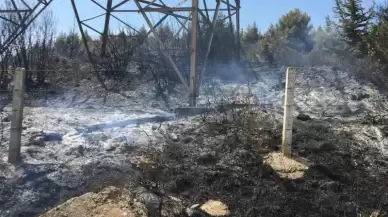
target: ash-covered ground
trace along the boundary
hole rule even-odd
[[[170,108],[166,107],[164,101],[155,96],[154,84],[140,84],[124,92],[125,97],[119,94],[106,94],[84,79],[79,87],[57,89],[44,99],[28,100],[24,111],[22,147],[23,164],[16,166],[6,163],[10,125],[11,105],[6,106],[2,114],[2,140],[0,146],[0,216],[38,216],[47,210],[74,196],[109,185],[121,186],[126,182],[142,180],[164,184],[163,195],[172,195],[179,198],[184,208],[211,199],[222,199],[229,207],[231,216],[330,216],[349,215],[369,216],[377,212],[382,216],[388,212],[387,174],[388,164],[387,116],[388,106],[385,96],[369,83],[358,81],[347,73],[323,67],[299,69],[295,92],[296,109],[295,113],[294,154],[306,161],[307,169],[284,169],[275,162],[281,141],[280,135],[284,89],[285,69],[258,69],[259,80],[248,84],[241,82],[224,82],[213,80],[204,84],[197,104],[204,106],[246,96],[262,107],[255,110],[255,114],[259,119],[256,137],[262,140],[234,141],[217,126],[216,133],[209,132],[209,121],[203,116],[177,118],[171,108],[186,106],[187,97],[179,86],[174,93],[169,93]],[[148,172],[138,167],[145,150],[152,150],[147,153],[159,153],[158,157],[165,160],[157,166],[170,165],[160,182],[148,177]],[[247,156],[247,143],[260,147],[257,153],[266,153],[258,159]],[[167,148],[176,155],[167,156]],[[217,183],[219,178],[227,183]],[[255,170],[262,167],[261,173]],[[183,179],[183,170],[187,173]]]

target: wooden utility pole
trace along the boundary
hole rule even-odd
[[[15,72],[13,83],[14,83],[13,91],[12,114],[11,130],[10,135],[9,153],[8,158],[8,162],[14,164],[19,163],[21,160],[20,150],[21,148],[22,122],[23,118],[24,96],[25,88],[25,78],[26,74],[24,68],[17,68]]]
[[[286,76],[285,97],[283,125],[282,151],[285,157],[291,157],[292,134],[293,121],[294,99],[294,90],[296,74],[296,70],[292,68],[287,68]]]

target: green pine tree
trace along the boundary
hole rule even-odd
[[[260,37],[257,25],[255,24],[257,23],[253,23],[253,25],[249,25],[246,32],[243,35],[243,39],[244,43],[251,44],[252,44],[256,43],[259,39]]]
[[[335,0],[335,4],[334,11],[337,16],[339,20],[339,27],[341,35],[348,45],[353,49],[358,50],[363,54],[367,54],[367,44],[365,40],[369,32],[371,22],[374,15],[374,11],[373,7],[366,9],[362,6],[362,0]]]

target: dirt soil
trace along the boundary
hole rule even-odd
[[[91,192],[85,194],[78,197],[73,198],[69,200],[57,207],[40,216],[43,217],[79,217],[83,216],[94,217],[102,216],[107,217],[146,217],[147,215],[145,208],[142,204],[133,201],[130,197],[130,192],[125,189],[121,189],[113,187],[108,187],[99,192],[95,193]]]

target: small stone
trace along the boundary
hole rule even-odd
[[[185,137],[182,139],[183,144],[184,143],[187,144],[193,141],[193,137],[189,136]]]
[[[129,153],[135,150],[136,148],[137,147],[128,143],[125,143],[121,145],[120,144],[119,149],[120,153]]]
[[[173,185],[171,189],[175,193],[182,192],[192,187],[192,183],[193,184],[189,177],[182,176],[178,176],[173,182]]]
[[[5,122],[10,122],[10,116],[7,116],[3,118],[2,121]]]
[[[185,209],[187,216],[189,216],[190,217],[194,215],[194,210],[190,208],[186,208],[186,211]]]
[[[381,211],[380,210],[376,210],[372,212],[370,216],[371,217],[379,217],[381,213]]]
[[[155,102],[151,104],[151,107],[155,108],[160,107],[159,103],[155,103]]]
[[[335,145],[329,142],[323,142],[319,149],[321,150],[319,151],[331,151],[336,150],[336,149]]]
[[[103,146],[104,150],[110,152],[115,150],[116,148],[115,144],[109,143],[105,143]]]
[[[210,153],[208,152],[206,153],[201,153],[198,159],[198,162],[202,164],[209,164],[216,163],[217,161],[217,159],[214,153]]]
[[[153,125],[152,128],[153,131],[157,130],[158,127],[155,125]]]
[[[200,209],[208,214],[212,216],[226,216],[230,214],[228,207],[223,203],[220,201],[210,200],[205,203],[206,204],[201,205]]]
[[[197,208],[201,205],[199,204],[195,204],[193,205],[189,208],[193,209]]]
[[[328,182],[327,182],[321,185],[320,188],[324,190],[330,190],[334,192],[338,192],[339,190],[339,183],[334,181],[330,181]]]
[[[351,99],[354,101],[361,101],[361,100],[370,98],[370,95],[365,93],[361,93],[357,95],[352,94],[354,95],[351,95]]]
[[[80,156],[84,156],[85,148],[81,145],[80,144],[77,148],[78,153]]]
[[[43,138],[44,141],[62,141],[62,135],[58,133],[44,133]]]
[[[139,201],[144,204],[150,213],[156,213],[159,209],[161,203],[161,199],[156,195],[152,193],[148,192],[142,192],[144,193],[140,193],[138,196]]]
[[[370,95],[365,93],[360,93],[358,97],[359,100],[367,99],[370,98]]]
[[[355,209],[357,206],[358,205],[354,202],[345,202],[344,205],[343,204],[345,210],[355,210]]]
[[[28,147],[25,152],[30,156],[34,156],[35,154],[39,153],[39,151],[37,147]]]
[[[80,156],[84,156],[85,148],[81,145],[78,145],[74,146],[68,149],[65,153],[66,156],[70,156],[73,155],[78,157]]]
[[[179,137],[174,133],[171,133],[169,136],[171,137],[169,138],[175,142],[179,141]]]
[[[116,137],[112,139],[112,142],[115,143],[122,143],[127,142],[127,138],[124,136],[119,136],[121,137]]]
[[[33,132],[31,135],[31,136],[28,143],[27,142],[27,146],[31,145],[36,146],[45,146],[45,142],[43,132]]]
[[[198,214],[198,209],[200,205],[201,204],[195,204],[190,207],[186,208],[186,210],[185,210],[187,215],[190,217],[194,216],[197,212]]]
[[[305,121],[311,120],[311,117],[309,115],[303,114],[302,113],[298,115],[297,118],[298,120]]]

